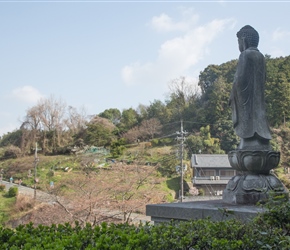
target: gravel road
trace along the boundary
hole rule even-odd
[[[17,186],[18,188],[19,194],[21,194],[27,196],[34,197],[34,192],[35,190],[31,188],[13,183],[12,183],[5,181],[0,181],[0,184],[4,184],[6,186],[6,190],[10,190],[8,189],[13,186]],[[36,199],[41,202],[52,203],[55,201],[55,197],[54,196],[42,191],[38,190],[36,190]]]

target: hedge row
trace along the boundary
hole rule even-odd
[[[250,223],[245,224],[236,220],[213,222],[210,219],[176,223],[174,222],[152,226],[148,224],[136,226],[125,224],[108,224],[104,223],[94,227],[88,224],[83,228],[76,222],[74,226],[66,224],[47,226],[42,225],[35,227],[31,224],[19,226],[15,229],[0,227],[0,249],[78,249],[113,249],[120,250],[124,249],[128,250],[149,249],[189,249],[193,250],[202,249],[214,249],[218,250],[235,249],[290,249],[290,206],[288,202],[281,205],[270,208],[266,213],[260,215]]]

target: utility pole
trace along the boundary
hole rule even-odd
[[[37,175],[37,164],[39,161],[39,159],[37,155],[38,148],[37,147],[37,141],[36,143],[35,153],[34,166],[34,199],[36,199],[36,191]]]
[[[179,140],[181,140],[180,149],[180,182],[180,189],[181,187],[180,194],[180,202],[183,202],[184,189],[183,180],[184,176],[183,155],[184,147],[185,135],[188,133],[185,131],[183,131],[183,120],[181,120],[181,131],[176,132],[178,136],[179,135],[181,136],[176,138]]]

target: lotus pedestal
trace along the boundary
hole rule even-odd
[[[223,193],[223,201],[232,204],[254,204],[268,200],[272,196],[280,196],[288,199],[288,193],[282,182],[277,177],[270,173],[270,171],[278,166],[280,158],[280,153],[273,151],[255,151],[238,150],[229,152],[229,161],[232,167],[240,173],[233,177],[228,183]]]

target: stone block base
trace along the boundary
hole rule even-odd
[[[151,216],[151,220],[155,223],[166,222],[173,220],[182,221],[186,221],[200,219],[204,219],[210,217],[211,220],[215,221],[219,221],[231,219],[235,218],[245,222],[249,221],[259,213],[266,211],[262,207],[250,205],[238,205],[228,204],[221,200],[208,200],[206,201],[199,201],[176,203],[152,204],[146,206],[146,215]]]

